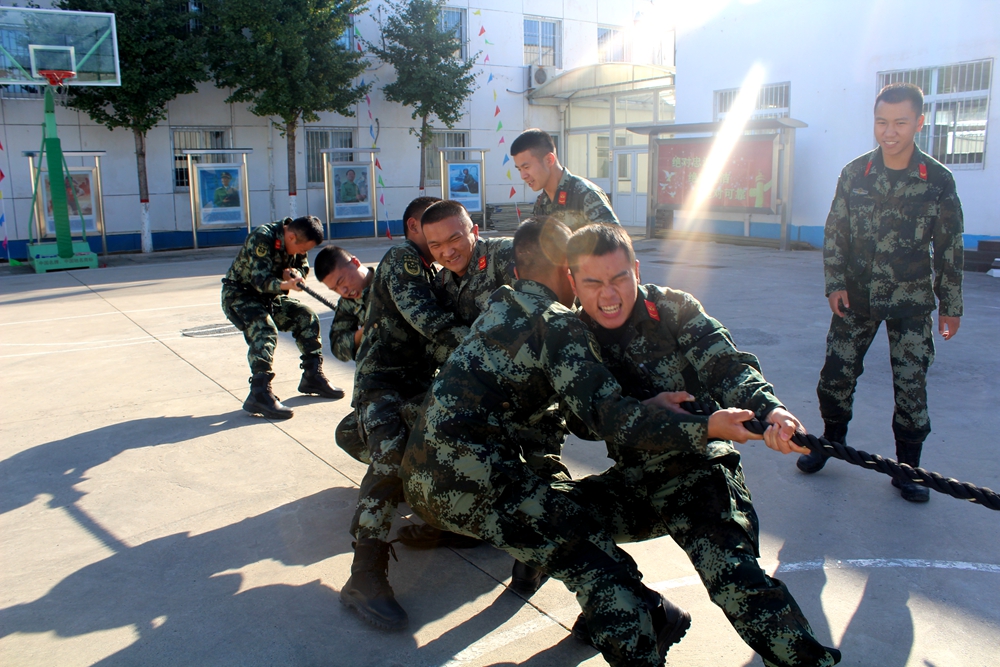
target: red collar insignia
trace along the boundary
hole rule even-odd
[[[645,307],[651,319],[658,322],[660,321],[660,316],[656,307],[654,303],[648,300],[644,300]]]
[[[560,191],[558,197],[558,204],[561,205],[566,205],[567,199],[567,193],[564,191]]]
[[[280,239],[275,239],[275,241],[274,248],[280,250],[282,247],[282,240]]]
[[[866,168],[864,174],[866,176],[868,176],[873,165],[873,164],[872,160],[869,160],[866,166]]]
[[[482,271],[486,269],[487,265],[487,256],[483,256],[479,258],[478,265],[478,269]]]
[[[919,175],[920,179],[926,181],[927,179],[927,168],[925,163],[921,163],[918,168]]]

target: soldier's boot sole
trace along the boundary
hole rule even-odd
[[[654,619],[654,626],[657,632],[657,646],[660,657],[664,658],[671,647],[683,638],[691,625],[691,617],[689,613],[663,598],[663,602],[659,608],[653,612]],[[584,614],[580,613],[571,630],[571,634],[579,641],[595,648],[592,637],[586,624]]]
[[[370,600],[362,593],[353,586],[353,575],[340,592],[340,600],[346,606],[354,610],[362,620],[377,628],[390,631],[398,631],[408,628],[408,616],[405,611],[398,603],[393,596],[385,596]]]
[[[250,414],[259,414],[271,419],[288,419],[294,416],[293,410],[283,406],[284,410],[275,410],[255,400],[250,396],[244,402],[242,408]]]
[[[317,395],[324,398],[335,399],[333,400],[344,398],[345,394],[343,390],[315,377],[308,378],[303,375],[297,389],[300,394],[304,394]]]

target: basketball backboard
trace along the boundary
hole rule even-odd
[[[10,7],[0,7],[0,84],[43,85],[48,77],[45,72],[75,72],[62,84],[73,86],[121,86],[114,14]]]

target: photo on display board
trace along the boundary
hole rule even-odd
[[[352,164],[348,166],[338,166],[332,167],[334,206],[334,218],[338,219],[359,218],[373,218],[372,197],[370,175],[370,166]]]
[[[448,181],[447,198],[453,200],[461,202],[469,212],[482,212],[481,178],[480,165],[477,161],[476,163],[448,163]]]
[[[93,171],[89,168],[83,172],[78,172],[72,169],[64,180],[71,231],[73,235],[80,235],[84,223],[88,234],[98,232],[96,217],[94,213],[95,208]],[[42,192],[46,235],[52,236],[56,235],[51,192],[51,185],[48,172],[43,170],[40,180],[40,186]]]
[[[242,189],[242,164],[234,163],[232,164],[196,164],[201,210],[200,221],[201,225],[218,225],[245,224],[244,204],[245,198]]]

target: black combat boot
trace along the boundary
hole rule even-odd
[[[337,399],[343,398],[345,394],[342,389],[330,385],[322,370],[322,356],[311,355],[303,359],[300,366],[303,370],[302,378],[298,387],[298,391],[303,394],[316,394],[324,398]]]
[[[293,410],[283,405],[273,393],[270,385],[275,373],[265,372],[253,375],[250,379],[251,390],[249,395],[242,406],[244,410],[252,414],[260,414],[271,419],[287,419],[293,416]]]
[[[826,453],[820,450],[815,450],[808,454],[800,455],[796,464],[799,470],[808,474],[812,474],[821,470],[825,465],[829,457]],[[830,442],[838,442],[846,445],[847,423],[841,424],[837,423],[825,422],[824,434],[823,437]]]
[[[512,577],[508,589],[513,591],[524,597],[530,597],[536,592],[549,577],[541,571],[520,561],[515,561],[512,570]]]
[[[388,581],[388,558],[392,549],[389,543],[370,538],[358,539],[355,545],[355,555],[351,568],[351,576],[340,593],[341,602],[356,610],[363,620],[377,627],[388,630],[401,630],[408,626],[408,615],[395,599],[393,591]]]
[[[439,529],[428,524],[410,525],[401,527],[397,532],[398,541],[411,548],[420,549],[443,548],[454,548],[463,549],[476,547],[483,542],[477,538]]]
[[[648,602],[650,603],[653,623],[657,638],[657,647],[661,658],[665,657],[670,647],[681,640],[691,626],[691,617],[689,613],[673,604],[666,598],[653,591],[647,589]],[[593,647],[593,642],[583,612],[578,617],[571,630],[571,634],[578,640]]]
[[[898,479],[894,477],[891,484],[900,490],[901,497],[909,502],[920,503],[929,502],[930,490],[907,479]],[[913,468],[918,467],[922,450],[922,443],[911,443],[897,440],[896,445],[897,461],[902,464],[906,464]]]

